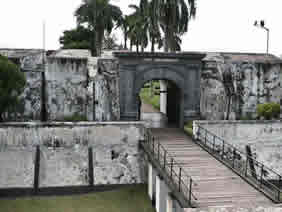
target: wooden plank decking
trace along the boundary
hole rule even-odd
[[[195,182],[193,186],[193,192],[196,196],[198,200],[197,201],[199,207],[226,206],[249,206],[254,205],[274,206],[274,203],[250,185],[224,165],[195,143],[179,129],[169,128],[163,129],[151,129],[154,136],[165,148],[174,159],[179,162],[184,170],[192,177]]]

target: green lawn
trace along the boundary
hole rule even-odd
[[[148,197],[145,186],[138,185],[127,188],[114,191],[103,192],[91,194],[83,195],[70,196],[58,197],[44,197],[24,198],[13,200],[0,200],[0,212],[155,212]]]

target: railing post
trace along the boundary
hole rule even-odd
[[[200,140],[200,126],[198,125],[197,135],[197,139],[195,140]]]
[[[191,205],[192,189],[192,178],[190,178],[189,192],[189,204]]]
[[[246,160],[245,171],[245,175],[247,178],[247,174],[248,164],[248,156],[246,156]]]
[[[160,143],[158,141],[158,162],[160,159]]]
[[[234,169],[235,165],[235,161],[236,153],[236,149],[234,147],[233,152],[233,157],[232,166]]]
[[[280,190],[281,186],[281,177],[279,174],[278,188],[278,199],[279,203],[281,199],[281,194]]]
[[[153,136],[152,139],[152,151],[154,156],[155,150],[154,152],[155,146],[155,140]]]
[[[205,145],[206,147],[207,139],[207,130],[205,130]]]
[[[262,164],[261,170],[260,183],[260,187],[262,187],[263,179],[263,171],[264,165]]]
[[[215,153],[215,136],[213,136],[213,150]]]
[[[165,149],[164,152],[164,168],[165,170],[166,161],[166,157],[167,153]]]
[[[171,162],[170,167],[171,165],[171,171],[170,176],[172,180],[173,167],[173,158],[171,158]]]
[[[224,157],[225,145],[225,141],[223,139],[222,150],[222,160]]]
[[[181,178],[182,172],[182,168],[180,166],[179,173],[179,193],[181,190]]]

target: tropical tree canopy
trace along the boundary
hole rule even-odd
[[[97,56],[101,55],[102,43],[106,30],[109,34],[117,23],[121,22],[122,14],[120,8],[109,3],[109,0],[83,0],[83,2],[80,6],[75,12],[75,16],[76,16],[78,24],[86,26],[92,33],[91,46],[91,50],[92,56]]]
[[[19,95],[23,92],[24,88],[26,82],[24,74],[19,70],[18,66],[11,62],[5,57],[0,55],[0,121],[4,121],[4,114],[10,110],[14,109],[17,105],[19,102],[19,98],[18,100]]]
[[[129,25],[129,29],[127,34],[131,40],[131,44],[136,45],[138,52],[139,45],[143,48],[147,46],[149,40],[152,43],[151,51],[154,51],[155,47],[154,47],[157,43],[159,48],[163,46],[165,47],[165,51],[180,51],[181,37],[184,33],[188,31],[188,24],[191,19],[195,17],[196,13],[196,0],[140,0],[139,5],[129,5],[130,8],[134,9],[134,12],[128,16],[127,24]],[[162,39],[162,33],[165,36]]]

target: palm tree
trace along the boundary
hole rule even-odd
[[[109,3],[109,0],[83,0],[83,2],[75,12],[75,16],[79,25],[85,24],[93,34],[91,42],[91,52],[92,56],[100,56],[102,48],[102,43],[104,36],[106,30],[110,34],[113,28],[116,23],[120,22],[122,16],[122,12],[119,7],[113,5]]]
[[[129,7],[135,10],[133,14],[132,14],[128,17],[129,23],[129,33],[131,37],[131,42],[135,44],[138,51],[140,45],[142,49],[143,52],[147,46],[150,40],[152,45],[151,48],[152,52],[154,52],[156,42],[157,43],[158,43],[160,48],[161,39],[160,26],[158,20],[158,16],[156,12],[157,8],[156,9],[157,4],[155,4],[155,1],[143,0],[141,0],[139,6],[135,5],[129,5]]]
[[[145,17],[143,10],[142,12],[142,8],[136,5],[129,5],[129,7],[135,10],[128,18],[129,26],[129,34],[128,34],[131,41],[131,46],[133,45],[137,46],[136,47],[137,52],[139,52],[139,48],[140,46],[143,52],[146,47],[147,47],[148,43],[148,26],[145,20],[146,20],[146,15]]]
[[[156,1],[157,7],[159,10],[158,12],[160,25],[164,33],[164,47],[166,52],[171,51],[175,51],[180,50],[181,37],[184,33],[188,31],[188,24],[191,19],[195,17],[196,13],[196,0],[151,0]]]

